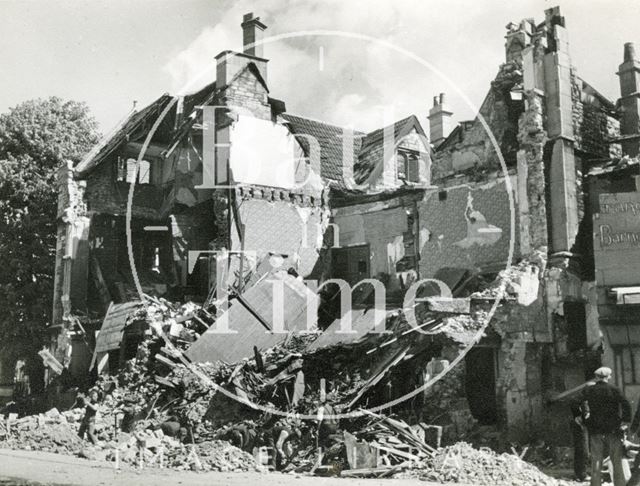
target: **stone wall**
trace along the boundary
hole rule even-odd
[[[528,254],[537,249],[548,247],[548,230],[545,165],[544,160],[544,147],[546,143],[546,133],[543,127],[543,112],[542,101],[539,95],[533,90],[526,93],[526,108],[520,117],[518,138],[520,145],[517,170],[518,176],[520,237],[523,254]]]
[[[512,87],[521,80],[521,63],[516,59],[502,65],[479,111],[479,117],[472,121],[462,123],[438,149],[432,162],[432,179],[436,183],[457,173],[468,172],[476,175],[476,180],[484,180],[483,173],[501,172],[502,168],[498,154],[500,153],[508,167],[515,167],[517,146],[517,118],[521,108],[521,103],[512,101],[509,94]],[[498,145],[499,153],[479,118],[483,119]]]
[[[575,148],[595,158],[620,157],[621,149],[619,144],[610,144],[606,141],[620,136],[620,122],[612,114],[612,106],[608,110],[599,99],[583,87],[583,81],[577,75],[574,68],[571,72],[572,88],[571,94],[573,105],[573,120]]]

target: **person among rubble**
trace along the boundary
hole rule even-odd
[[[182,441],[186,438],[187,434],[187,429],[180,424],[176,417],[171,416],[166,420],[160,424],[157,428],[162,431],[164,435],[170,437],[178,439]]]
[[[95,435],[95,425],[98,408],[98,404],[100,397],[98,390],[92,389],[89,393],[89,397],[87,398],[82,395],[78,397],[79,402],[85,405],[85,414],[83,418],[79,429],[78,434],[81,439],[84,439],[85,433],[92,444],[96,445],[98,441]]]
[[[254,427],[247,424],[238,424],[233,426],[228,430],[227,430],[222,438],[228,441],[233,445],[247,452],[251,452],[256,444],[257,438],[257,433]]]
[[[302,434],[300,428],[288,421],[281,421],[272,430],[270,444],[274,451],[274,460],[276,469],[281,469],[287,465],[294,453],[293,440],[300,440]]]
[[[602,469],[605,449],[608,449],[609,455],[613,469],[613,486],[625,486],[626,482],[622,464],[624,451],[623,440],[623,431],[631,419],[631,408],[629,402],[618,388],[608,383],[613,371],[607,367],[601,367],[594,372],[596,383],[592,386],[586,388],[582,396],[582,413],[589,435],[589,441],[591,453],[591,486],[602,486]]]
[[[317,432],[318,438],[318,447],[325,448],[329,446],[333,438],[338,434],[339,428],[339,420],[335,417],[337,413],[334,407],[324,399],[321,403],[321,405],[318,410],[318,428]]]

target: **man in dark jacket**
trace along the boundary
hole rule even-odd
[[[631,408],[629,403],[618,388],[608,383],[612,373],[611,368],[601,367],[594,372],[596,383],[584,390],[582,408],[586,426],[588,430],[591,453],[591,486],[601,486],[601,472],[605,448],[609,450],[609,455],[613,468],[613,486],[625,486],[625,480],[622,463],[624,452],[622,426],[629,423],[631,419]]]
[[[570,423],[570,427],[572,435],[574,450],[574,459],[573,464],[575,477],[580,482],[585,481],[587,474],[588,461],[589,443],[587,430],[583,418],[582,404],[578,401],[571,402],[572,419]]]

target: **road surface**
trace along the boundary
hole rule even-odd
[[[273,486],[372,486],[381,482],[369,479],[324,478],[274,473],[265,474],[255,473],[226,473],[216,472],[200,473],[159,469],[145,469],[141,471],[127,467],[119,471],[115,470],[112,463],[93,461],[70,456],[41,452],[0,449],[0,485],[31,485],[39,483],[50,485],[99,485],[128,486],[132,484],[154,486],[174,485],[215,486],[244,486],[248,485]],[[434,483],[411,479],[384,479],[384,486],[434,486]]]

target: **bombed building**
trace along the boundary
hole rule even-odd
[[[181,317],[173,317],[170,335],[180,336],[188,322],[199,328],[184,346],[189,363],[260,361],[260,353],[289,340],[291,333],[316,333],[300,352],[303,360],[281,377],[301,396],[323,383],[347,411],[363,407],[391,408],[410,422],[442,427],[445,441],[453,441],[478,431],[523,441],[550,435],[538,425],[566,427],[566,411],[548,400],[581,384],[600,363],[614,363],[618,378],[632,398],[636,398],[634,313],[639,284],[610,249],[637,251],[635,184],[638,165],[621,155],[638,156],[638,61],[628,45],[620,68],[621,102],[610,101],[580,76],[572,62],[565,18],[553,7],[539,24],[530,18],[507,26],[504,58],[475,119],[455,124],[444,93],[434,97],[427,121],[413,115],[367,133],[289,113],[285,101],[270,97],[267,52],[261,41],[267,26],[250,13],[242,21],[244,52],[222,51],[216,58],[216,80],[190,95],[164,96],[130,115],[80,163],[59,169],[58,231],[51,354],[77,383],[99,373],[115,372],[136,353],[149,324],[132,318],[145,303],[173,302],[191,306]]]

